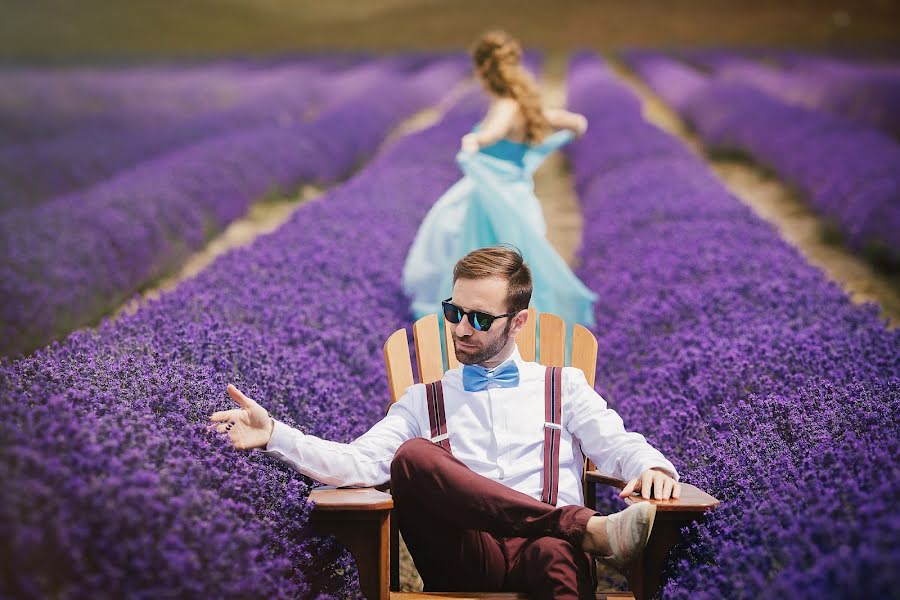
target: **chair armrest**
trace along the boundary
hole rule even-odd
[[[718,500],[695,486],[685,483],[681,483],[681,494],[678,499],[658,500],[648,500],[657,506],[658,513],[672,513],[670,517],[682,516],[689,519],[689,514],[703,513],[714,508],[719,504]],[[609,485],[621,489],[626,485],[626,481],[605,475],[597,471],[589,471],[585,473],[586,481]],[[627,504],[646,501],[639,495],[634,494],[624,499]],[[681,516],[674,513],[687,513]]]
[[[393,500],[391,495],[380,491],[374,488],[336,488],[327,486],[314,489],[309,496],[309,500],[316,504],[313,512],[333,512],[385,511],[393,508]]]

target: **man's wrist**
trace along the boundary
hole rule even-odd
[[[648,470],[653,470],[661,473],[675,480],[675,476],[673,472],[672,472],[668,469],[664,467],[658,466],[654,467],[652,467]]]
[[[275,420],[271,417],[269,417],[269,433],[265,446],[269,446],[268,445],[271,441],[272,437],[274,433],[275,424]]]

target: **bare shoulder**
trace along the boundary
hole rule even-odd
[[[513,109],[518,109],[518,104],[515,99],[508,97],[496,97],[492,102],[492,106],[500,108]]]
[[[507,117],[516,115],[520,110],[518,103],[512,98],[501,97],[493,99],[488,111],[488,116]]]

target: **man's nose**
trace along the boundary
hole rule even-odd
[[[457,325],[456,328],[456,332],[457,336],[463,336],[472,334],[475,331],[468,322],[467,316],[463,316],[463,317]]]

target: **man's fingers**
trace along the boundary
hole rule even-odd
[[[633,492],[638,482],[637,477],[628,482],[625,486],[620,493],[620,497],[626,497],[630,496]]]
[[[661,500],[665,498],[664,493],[664,483],[666,480],[668,478],[661,474],[654,474],[653,477],[653,497],[658,500]]]
[[[673,490],[672,497],[676,499],[680,498],[681,492],[681,486],[679,483],[675,483]]]
[[[246,396],[232,384],[228,384],[227,389],[228,393],[235,402],[243,408],[249,411],[256,403],[253,400]]]
[[[667,477],[663,480],[662,487],[662,499],[669,499],[671,496],[671,492],[674,484],[673,480]]]
[[[241,412],[239,409],[231,409],[233,410],[222,411],[218,411],[214,413],[210,416],[210,420],[216,422],[236,420],[240,416]]]
[[[641,496],[645,499],[649,500],[651,496],[652,480],[652,474],[649,472],[644,472],[641,477]]]

